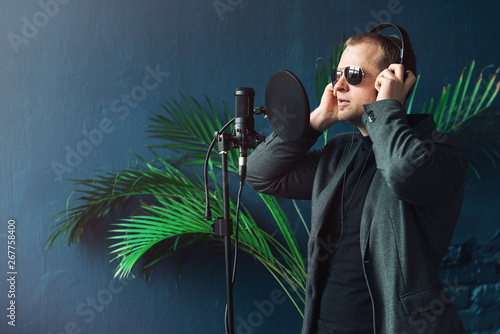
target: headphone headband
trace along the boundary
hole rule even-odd
[[[395,28],[398,32],[401,38],[401,46],[398,45],[394,39],[389,36],[384,36],[386,37],[395,45],[400,49],[400,63],[403,64],[404,56],[405,35],[403,34],[403,30],[406,34],[406,32],[402,27],[389,23],[383,23],[376,26],[369,31],[378,34],[384,29],[391,27]]]

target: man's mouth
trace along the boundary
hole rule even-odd
[[[351,102],[348,100],[339,98],[338,101],[338,105],[341,106],[345,106],[349,104]]]

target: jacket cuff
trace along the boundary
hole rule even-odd
[[[365,111],[362,117],[362,121],[366,128],[373,127],[377,123],[381,123],[383,124],[387,122],[386,118],[392,118],[395,114],[403,118],[406,116],[405,107],[399,101],[392,99],[387,99],[366,104],[363,106]]]

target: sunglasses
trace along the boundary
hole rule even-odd
[[[365,73],[360,67],[356,66],[348,66],[343,69],[339,68],[333,68],[331,72],[331,79],[333,85],[337,81],[344,75],[347,82],[351,85],[359,85],[362,81],[365,75],[376,75],[374,74]]]

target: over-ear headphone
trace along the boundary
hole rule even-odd
[[[400,40],[392,36],[382,35],[390,40],[400,51],[399,60],[400,64],[404,66],[405,70],[411,70],[416,76],[416,60],[410,40],[407,31],[400,26],[389,23],[383,23],[376,26],[370,30],[370,32],[379,34],[381,30],[391,27],[395,28],[398,32],[400,36]],[[407,94],[407,98],[411,95],[414,87],[412,87]],[[405,80],[407,75],[405,72]]]

